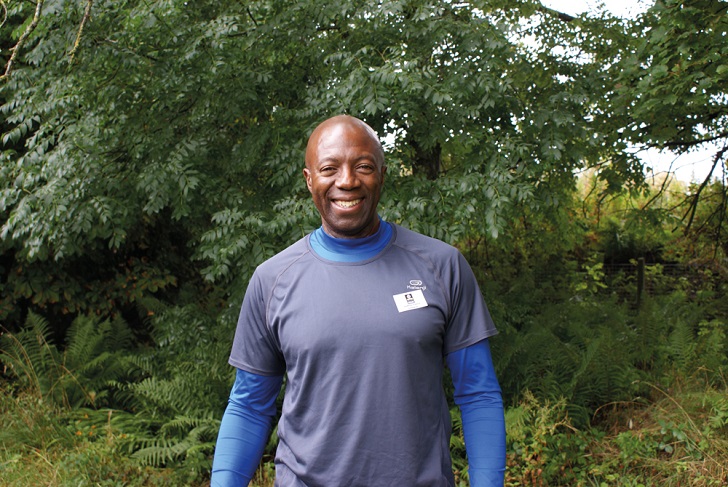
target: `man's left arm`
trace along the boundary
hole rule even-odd
[[[484,340],[446,355],[446,361],[451,373],[455,390],[454,399],[461,411],[462,422],[469,467],[470,486],[475,487],[502,487],[504,483],[506,456],[506,442],[504,412],[501,390],[496,377],[488,340]]]

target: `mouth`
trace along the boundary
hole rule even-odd
[[[358,204],[362,202],[363,199],[359,198],[360,199],[350,200],[335,200],[333,201],[336,206],[346,209],[351,208],[358,205]]]

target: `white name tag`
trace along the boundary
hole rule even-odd
[[[429,306],[421,290],[414,290],[393,296],[395,303],[399,312],[402,312]]]

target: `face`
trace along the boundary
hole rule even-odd
[[[383,164],[383,157],[381,147],[374,133],[362,122],[352,117],[340,116],[324,121],[311,135],[306,152],[306,167],[303,172],[314,203],[321,216],[323,229],[328,235],[338,238],[359,238],[371,235],[377,231],[379,224],[377,209],[386,168]]]

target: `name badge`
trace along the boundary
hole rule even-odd
[[[392,296],[399,312],[402,312],[429,306],[421,290],[414,290]]]

